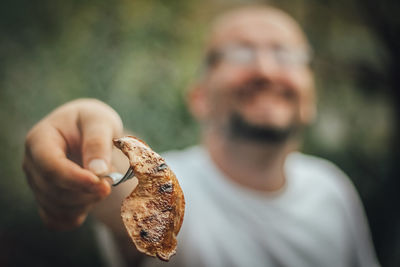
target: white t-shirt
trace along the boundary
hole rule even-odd
[[[285,163],[286,185],[281,191],[268,194],[242,187],[228,179],[214,164],[204,148],[196,146],[182,151],[169,152],[164,155],[168,164],[176,174],[184,193],[186,202],[185,218],[178,239],[177,254],[167,263],[148,257],[142,266],[227,266],[231,267],[240,266],[284,266],[303,267],[379,266],[370,239],[369,230],[359,198],[348,178],[334,165],[324,160],[296,152],[289,155]],[[100,242],[112,242],[103,237]],[[117,267],[116,261],[110,264]]]

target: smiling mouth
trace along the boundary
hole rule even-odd
[[[288,101],[294,101],[296,97],[294,91],[289,88],[283,86],[278,84],[274,84],[264,79],[254,79],[239,87],[235,91],[236,99],[240,102],[248,102],[253,100],[257,95],[268,92],[276,97],[282,98]]]

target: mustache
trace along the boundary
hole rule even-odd
[[[286,127],[281,128],[265,125],[256,125],[249,122],[237,112],[235,112],[230,115],[228,133],[229,137],[236,139],[247,140],[258,143],[271,144],[280,144],[284,142],[290,138],[298,133],[300,129],[299,125],[295,124],[294,123]]]
[[[295,90],[291,88],[280,83],[274,83],[266,79],[260,78],[254,78],[246,81],[240,85],[236,87],[233,91],[237,98],[245,100],[251,98],[255,95],[263,91],[274,91],[279,94],[286,98],[291,100],[296,98]]]

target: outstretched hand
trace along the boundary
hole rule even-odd
[[[108,196],[111,191],[110,184],[104,179],[98,177],[110,171],[111,166],[112,138],[121,136],[123,128],[120,117],[112,108],[100,101],[92,99],[80,99],[68,103],[59,107],[39,122],[31,129],[26,138],[23,168],[30,186],[34,193],[38,203],[40,216],[48,227],[60,230],[72,229],[82,224],[91,208],[94,204]]]

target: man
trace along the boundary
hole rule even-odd
[[[165,154],[166,160],[179,178],[187,202],[185,218],[179,237],[178,253],[169,264],[180,266],[378,266],[370,240],[367,224],[357,195],[347,177],[329,162],[295,152],[302,128],[314,120],[315,110],[313,77],[309,65],[309,49],[305,36],[295,21],[282,11],[269,7],[252,6],[232,10],[220,16],[214,23],[208,44],[204,71],[189,95],[190,109],[203,126],[203,145]],[[97,177],[110,171],[112,165],[123,172],[127,167],[122,160],[112,160],[111,139],[122,134],[122,124],[118,114],[105,104],[96,100],[82,99],[62,105],[36,125],[27,136],[24,169],[38,202],[41,217],[48,226],[58,229],[67,229],[79,226],[93,207],[93,212],[114,233],[111,239],[100,225],[98,230],[100,242],[114,265],[123,258],[130,263],[144,259],[134,251],[119,218],[119,206],[124,195],[130,192],[136,181],[131,181],[112,190],[106,180]],[[145,266],[165,264],[156,259],[145,258],[141,263]],[[116,243],[118,256],[112,250],[113,238]]]

